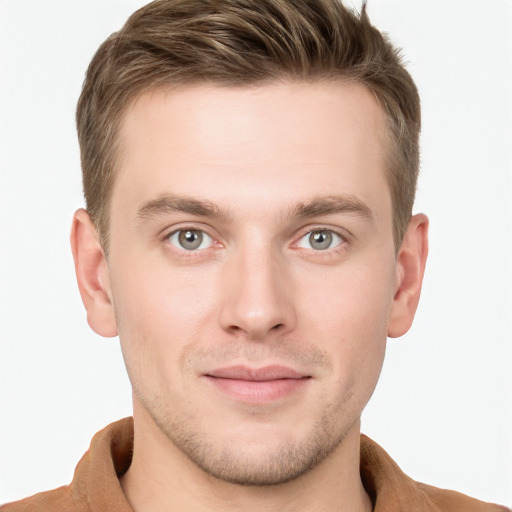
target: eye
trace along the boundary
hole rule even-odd
[[[213,243],[213,239],[203,231],[192,229],[183,229],[170,234],[168,238],[169,242],[174,246],[182,250],[191,251],[205,249],[211,247]]]
[[[331,230],[325,230],[315,230],[308,233],[299,240],[298,247],[308,249],[312,249],[316,251],[324,251],[340,245],[344,242],[344,239],[337,233]]]

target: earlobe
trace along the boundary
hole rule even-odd
[[[412,324],[419,301],[426,261],[428,253],[428,218],[421,213],[412,217],[397,256],[396,269],[396,286],[388,326],[388,337],[399,337],[406,333]]]
[[[100,243],[98,234],[88,214],[84,209],[75,211],[70,239],[78,285],[82,300],[87,312],[87,319],[90,326],[97,334],[107,337],[117,336],[117,330],[110,286],[109,273],[106,259]]]

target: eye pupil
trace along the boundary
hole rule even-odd
[[[326,250],[331,246],[333,239],[332,233],[325,231],[313,231],[309,237],[309,241],[311,245],[314,249],[321,250]]]
[[[203,236],[201,232],[197,230],[186,230],[180,232],[178,238],[180,244],[184,249],[191,250],[197,249],[201,244],[203,240]]]

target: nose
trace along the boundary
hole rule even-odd
[[[271,248],[267,247],[258,250],[254,248],[242,248],[236,252],[226,265],[223,273],[222,294],[222,302],[220,314],[220,323],[222,328],[232,334],[241,334],[251,340],[263,340],[269,336],[287,333],[294,329],[296,324],[296,316],[293,301],[293,290],[286,263],[282,255],[277,255],[273,253]]]

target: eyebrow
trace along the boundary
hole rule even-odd
[[[363,202],[355,196],[347,194],[336,195],[317,198],[305,203],[300,203],[290,210],[290,217],[308,218],[326,215],[352,213],[365,219],[369,220],[373,220],[373,216],[369,207]]]
[[[179,196],[171,194],[166,194],[156,199],[145,202],[137,213],[137,219],[146,220],[172,213],[184,213],[196,216],[215,218],[226,220],[230,217],[228,210],[223,209],[214,203],[206,200],[200,200],[185,196]],[[312,199],[311,201],[299,203],[291,208],[288,213],[288,218],[299,218],[303,219],[335,214],[352,213],[368,220],[373,220],[372,212],[366,204],[353,195],[344,194],[342,195],[324,196]]]
[[[171,213],[185,213],[197,216],[209,217],[226,219],[229,215],[227,211],[220,208],[215,204],[209,201],[199,200],[185,196],[179,196],[167,194],[156,199],[144,203],[137,213],[137,218],[142,219],[149,219]]]

